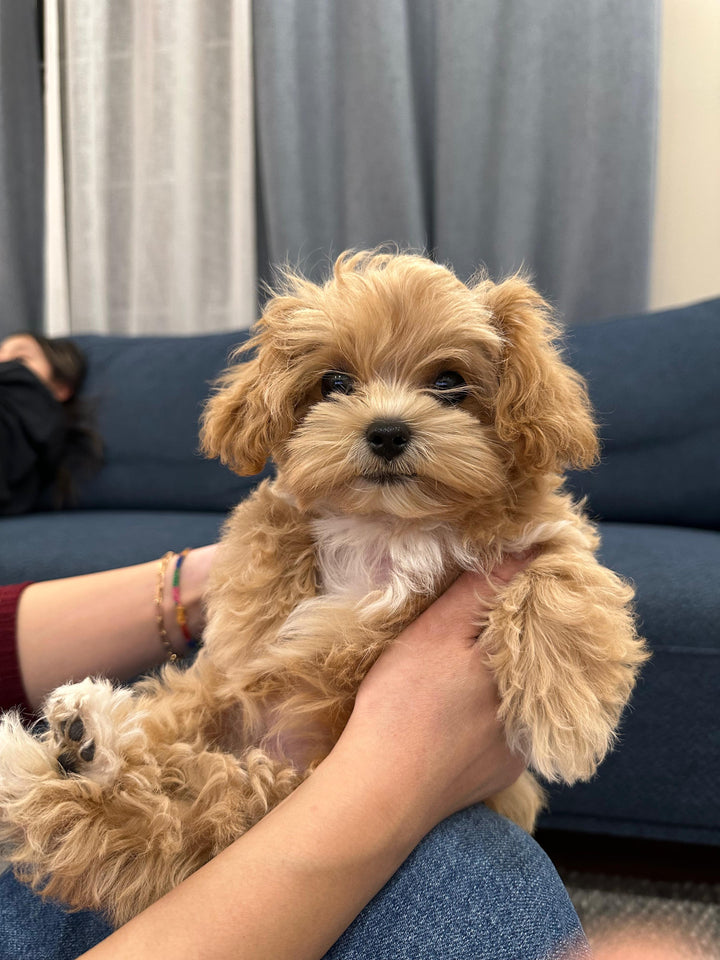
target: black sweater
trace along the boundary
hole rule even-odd
[[[47,386],[19,361],[0,363],[0,515],[18,514],[32,510],[36,506],[39,496],[54,480],[64,452],[67,433],[65,412],[62,405],[53,395]]]

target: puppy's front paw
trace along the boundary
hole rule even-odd
[[[550,556],[540,558],[511,583],[492,612],[486,637],[501,699],[500,717],[505,724],[510,745],[526,757],[530,766],[546,780],[569,783],[590,778],[615,741],[617,725],[634,685],[637,671],[648,655],[636,633],[629,606],[633,591],[611,572],[581,557]]]
[[[609,709],[607,704],[602,704],[593,691],[586,688],[548,691],[525,690],[526,697],[508,696],[502,704],[500,715],[505,722],[508,741],[514,750],[526,757],[529,767],[549,782],[559,781],[568,784],[589,780],[615,741],[616,730],[622,704],[618,704]]]

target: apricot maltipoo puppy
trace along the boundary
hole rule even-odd
[[[548,306],[521,276],[495,284],[483,276],[465,286],[450,270],[417,255],[343,254],[322,287],[290,273],[282,290],[270,300],[249,347],[252,358],[229,368],[206,407],[202,431],[203,449],[242,475],[256,473],[271,456],[279,471],[233,512],[226,525],[211,584],[205,646],[187,672],[171,665],[130,690],[93,678],[57,689],[44,704],[49,729],[36,739],[24,730],[17,714],[7,714],[0,729],[0,839],[20,878],[70,906],[104,911],[116,925],[125,922],[227,846],[295,788],[327,754],[348,719],[358,685],[380,652],[464,570],[489,570],[504,556],[531,551],[531,563],[508,585],[499,589],[480,639],[496,678],[508,741],[541,777],[568,783],[590,777],[609,748],[644,654],[629,607],[633,591],[595,559],[598,534],[563,488],[563,468],[589,466],[598,455],[595,430],[583,382],[560,358]],[[529,773],[490,804],[531,830],[543,796]]]

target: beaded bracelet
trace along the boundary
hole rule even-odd
[[[182,632],[183,636],[189,644],[193,639],[187,625],[187,618],[185,609],[181,601],[180,592],[180,571],[185,558],[190,551],[190,548],[185,548],[181,553],[177,555],[173,577],[172,586],[173,598],[175,606],[176,621]]]
[[[159,564],[156,591],[154,600],[156,612],[156,621],[160,638],[168,653],[168,662],[174,662],[178,660],[178,655],[173,649],[164,624],[163,609],[164,584],[167,567],[170,559],[174,554],[171,550],[160,559]]]
[[[194,638],[191,633],[187,623],[187,616],[185,608],[181,601],[180,590],[180,571],[185,558],[191,551],[191,548],[185,548],[177,557],[172,584],[176,615],[176,621],[181,630],[189,652],[193,653],[200,649],[203,644],[202,638]]]

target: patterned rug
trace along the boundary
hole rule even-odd
[[[655,958],[671,960],[720,960],[720,884],[661,881],[560,870],[562,877],[598,960]]]

